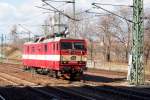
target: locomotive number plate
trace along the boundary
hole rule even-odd
[[[72,60],[76,60],[76,56],[72,56],[71,59]]]

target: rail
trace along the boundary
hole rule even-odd
[[[98,87],[94,87],[89,85],[85,85],[85,88],[94,89],[92,90],[104,92],[108,94],[115,95],[119,96],[117,97],[121,96],[119,97],[130,98],[132,100],[150,100],[150,97],[147,92],[145,95],[143,92],[138,92],[134,90],[126,89],[124,88],[114,87],[110,85],[106,85]]]
[[[0,96],[0,100],[6,100],[1,94]]]
[[[84,88],[91,91],[96,91],[96,94],[93,94],[93,95],[89,93],[86,90],[85,92],[77,91],[79,89],[74,90],[76,89],[72,89],[72,90],[69,88],[67,88],[67,89],[63,87],[64,88],[60,87],[62,88],[56,87],[52,87],[50,86],[49,88],[56,91],[60,92],[67,95],[72,95],[73,97],[77,96],[81,98],[84,98],[84,100],[107,100],[107,99],[103,99],[105,96],[106,98],[109,96],[107,95],[112,95],[114,97],[123,98],[127,98],[139,100],[149,100],[150,96],[150,93],[142,91],[137,91],[130,88],[119,87],[108,85],[99,86],[86,83],[83,83],[83,86],[81,88],[83,89]],[[33,84],[33,86],[37,86],[36,85],[40,87],[40,86],[42,87],[41,85]],[[100,94],[102,92],[103,94],[107,94],[103,96],[104,95]],[[8,76],[5,74],[3,74],[3,76]],[[26,80],[24,80],[24,85],[26,82]],[[35,91],[39,92],[41,91],[37,90]],[[28,82],[27,82],[27,83],[31,84]],[[74,86],[76,85],[71,85]],[[47,92],[50,93],[52,92]],[[96,95],[99,94],[101,95]],[[1,77],[1,73],[0,75]],[[12,75],[11,77],[13,77]]]
[[[52,93],[45,91],[41,89],[40,88],[41,87],[44,87],[41,85],[39,85],[35,83],[25,80],[21,79],[11,75],[7,74],[3,72],[0,72],[0,78],[5,80],[6,81],[10,82],[12,84],[20,86],[20,83],[22,87],[22,84],[26,86],[31,90],[37,93],[43,94],[44,96],[54,99],[58,98],[57,99],[59,100],[59,97],[58,97]],[[76,100],[76,98],[84,100],[94,100],[94,98],[83,96],[82,95],[75,92],[71,92],[60,88],[58,87],[47,86],[49,87],[49,88],[57,91],[57,93],[61,93],[71,98],[75,98],[73,99]],[[35,87],[39,87],[39,88],[37,88]]]

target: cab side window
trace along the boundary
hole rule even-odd
[[[59,50],[59,46],[57,42],[56,45],[56,49]]]
[[[32,53],[36,52],[35,51],[34,45],[32,48]]]
[[[27,54],[29,54],[29,46],[27,46]]]
[[[55,51],[55,43],[53,43],[53,51]]]
[[[47,52],[48,51],[47,44],[45,44],[44,47],[45,52]]]

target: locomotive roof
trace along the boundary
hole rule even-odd
[[[35,42],[35,41],[26,42],[25,44],[36,44],[41,43],[54,42],[62,40],[82,40],[84,39],[71,38],[58,37],[47,39],[42,40],[44,41],[40,41],[42,38],[42,36],[40,40],[39,38],[39,40]]]

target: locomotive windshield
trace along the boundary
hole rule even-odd
[[[70,42],[62,42],[61,45],[61,49],[72,49],[72,43]]]
[[[74,45],[74,49],[81,50],[85,49],[84,48],[84,44],[81,42],[76,42],[72,44],[74,44],[73,47]]]
[[[61,45],[61,49],[71,49],[80,50],[84,50],[85,49],[84,44],[83,42],[62,42]]]

